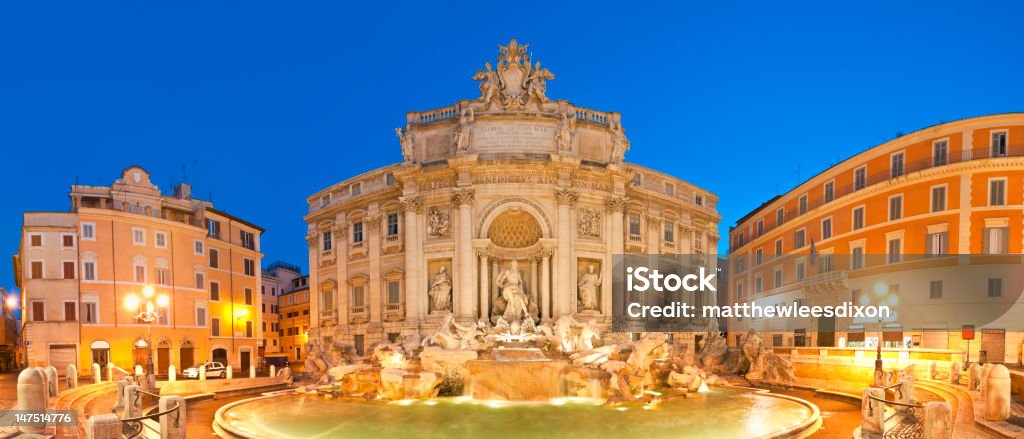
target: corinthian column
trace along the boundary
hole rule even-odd
[[[612,197],[606,201],[606,209],[610,217],[610,232],[608,238],[608,243],[610,250],[611,256],[606,264],[604,285],[612,285],[612,280],[614,259],[616,255],[621,256],[624,252],[624,211],[626,199],[622,197]],[[612,300],[611,287],[604,290],[608,293],[602,295],[602,309],[607,319],[610,318],[612,310]]]
[[[471,207],[474,197],[474,191],[468,187],[454,190],[452,198],[453,202],[458,207],[459,215],[458,231],[456,245],[456,264],[458,271],[457,281],[455,287],[455,292],[458,296],[456,315],[463,320],[471,320],[474,316],[473,271],[475,267],[472,249],[472,228]]]
[[[571,215],[570,208],[575,205],[577,198],[576,192],[566,188],[556,188],[555,195],[558,206],[557,226],[558,230],[557,243],[558,243],[556,268],[558,273],[557,278],[556,295],[554,299],[553,314],[558,317],[572,313],[572,300],[575,296],[574,280],[575,276],[571,274],[573,249],[571,236],[572,232]]]
[[[488,262],[488,255],[483,251],[479,251],[479,284],[479,302],[480,306],[479,311],[479,318],[489,321],[489,316],[490,276],[488,272],[489,265]]]
[[[550,251],[545,250],[541,254],[541,282],[540,286],[541,292],[541,299],[542,317],[543,321],[552,321],[550,282]]]
[[[426,310],[423,306],[424,287],[420,270],[422,262],[418,244],[419,239],[417,225],[418,214],[422,209],[422,201],[415,197],[400,197],[405,222],[403,234],[404,238],[405,299],[406,314],[417,321],[422,321],[426,314]]]

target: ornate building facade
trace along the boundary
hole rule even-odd
[[[472,77],[480,82],[480,97],[435,110],[408,113],[406,126],[396,130],[404,161],[345,180],[309,196],[307,220],[310,269],[311,336],[329,337],[352,345],[361,353],[373,343],[436,329],[442,318],[451,313],[460,321],[530,318],[535,321],[548,321],[567,315],[604,324],[610,323],[612,255],[628,253],[683,254],[713,252],[718,242],[716,196],[680,179],[623,161],[630,146],[619,113],[595,111],[546,97],[546,82],[555,75],[531,61],[527,48],[514,40],[502,48],[495,66],[488,63]]]
[[[845,302],[861,305],[893,304],[900,314],[881,322],[873,318],[792,318],[730,319],[730,343],[749,330],[762,333],[767,344],[775,346],[832,346],[871,347],[880,341],[887,348],[951,349],[966,350],[969,344],[961,337],[963,325],[974,325],[978,335],[970,346],[971,359],[986,351],[989,362],[1021,362],[1023,310],[1020,299],[1023,286],[1020,255],[1024,252],[1024,113],[1008,113],[971,118],[936,125],[900,137],[864,151],[828,169],[746,215],[730,230],[730,302],[766,305],[800,303],[809,306],[835,305]]]

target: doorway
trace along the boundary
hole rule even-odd
[[[107,372],[107,366],[110,356],[110,346],[108,342],[100,340],[92,342],[91,347],[91,362],[99,365],[101,370],[101,376],[105,376]]]
[[[822,347],[835,347],[835,317],[822,317],[818,319],[818,329],[817,346]]]
[[[186,341],[181,345],[179,357],[181,369],[184,370],[194,366],[195,365],[194,350],[194,345],[190,341]]]
[[[240,373],[247,373],[250,367],[251,363],[251,351],[240,351]]]
[[[149,355],[149,347],[148,343],[144,340],[140,339],[135,342],[133,352],[133,365],[140,365],[145,369]]]
[[[1005,360],[1005,329],[982,329],[981,334],[981,350],[986,351],[986,358],[987,362],[996,363],[1003,363]]]
[[[212,351],[212,356],[211,361],[218,362],[228,367],[228,361],[227,350],[223,348],[217,348]]]
[[[169,366],[171,365],[170,356],[170,343],[165,340],[158,343],[156,364],[159,369],[157,372],[164,371],[168,371]]]

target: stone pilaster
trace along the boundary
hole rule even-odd
[[[452,198],[453,205],[458,209],[458,217],[455,259],[454,263],[457,273],[455,292],[458,298],[456,302],[455,314],[459,319],[466,320],[472,319],[475,314],[474,300],[473,275],[475,264],[472,248],[472,214],[471,209],[474,198],[474,191],[470,188],[460,188],[454,190]]]
[[[401,211],[404,218],[404,225],[403,236],[404,240],[405,298],[406,315],[418,322],[424,319],[427,311],[424,297],[426,296],[424,278],[421,268],[423,258],[420,252],[419,215],[423,208],[422,200],[416,197],[400,197],[402,205]]]
[[[575,278],[572,274],[572,253],[573,255],[571,208],[575,207],[577,199],[577,193],[569,188],[555,188],[555,196],[558,207],[557,225],[558,229],[557,242],[557,260],[556,264],[557,276],[556,295],[553,306],[553,316],[557,318],[572,313],[572,302],[575,289],[573,284]]]
[[[553,320],[551,293],[550,289],[551,281],[551,258],[552,252],[546,249],[541,252],[540,258],[541,264],[541,277],[540,281],[542,318],[544,322]]]
[[[348,259],[349,243],[348,226],[346,220],[347,214],[343,212],[336,217],[335,224],[337,224],[334,230],[334,243],[337,262],[335,272],[336,287],[335,292],[335,323],[340,326],[347,327],[350,295],[348,281]],[[311,328],[317,326],[311,324]]]
[[[381,235],[380,230],[381,220],[375,204],[371,208],[372,213],[363,220],[363,225],[366,244],[368,246],[369,278],[367,286],[369,294],[367,303],[369,312],[370,324],[379,325],[383,320],[383,298],[381,288],[382,271],[380,262],[381,248]]]
[[[606,209],[610,218],[610,231],[608,234],[608,245],[611,257],[606,261],[605,278],[604,285],[611,285],[613,264],[615,255],[623,255],[624,251],[625,236],[624,231],[624,211],[627,200],[623,197],[611,197],[606,202]],[[602,296],[602,309],[609,320],[610,318],[613,306],[610,288],[606,288],[607,293]]]
[[[479,289],[479,318],[489,321],[490,277],[488,271],[489,269],[488,256],[485,251],[478,251],[479,261],[479,280],[480,284]]]

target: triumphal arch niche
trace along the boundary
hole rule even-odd
[[[507,320],[551,321],[566,315],[600,324],[610,324],[612,255],[628,253],[714,254],[718,238],[716,196],[681,179],[623,161],[631,146],[619,113],[593,110],[547,97],[548,83],[556,78],[553,72],[533,59],[527,46],[513,40],[499,47],[498,59],[486,63],[471,77],[478,82],[478,96],[439,109],[407,112],[404,125],[394,130],[403,161],[341,181],[309,197],[308,229],[313,336],[366,346],[377,341],[431,331],[449,314],[462,322]],[[670,154],[684,145],[655,145]]]

